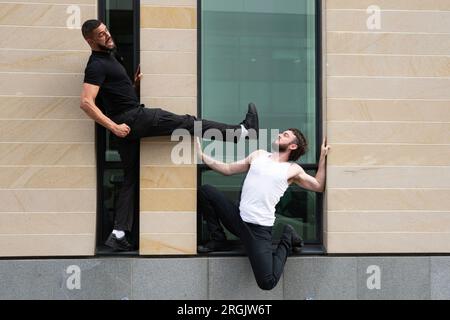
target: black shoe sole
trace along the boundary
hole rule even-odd
[[[251,128],[254,129],[256,132],[256,138],[259,139],[259,120],[258,113],[256,107],[257,106],[253,103],[249,103],[248,108],[248,112],[250,112],[255,115],[257,126],[257,128]]]
[[[219,248],[214,248],[214,249],[203,246],[198,246],[197,248],[197,252],[200,253],[220,252],[225,252],[233,250],[232,246],[223,247]]]

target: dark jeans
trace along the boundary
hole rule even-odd
[[[140,107],[116,116],[111,117],[113,121],[119,124],[126,123],[131,129],[130,135],[123,139],[115,137],[118,142],[118,150],[120,154],[124,170],[124,181],[117,198],[115,214],[114,228],[118,230],[131,231],[133,223],[135,195],[135,190],[137,183],[139,167],[137,167],[139,154],[139,149],[140,139],[145,137],[160,136],[169,136],[177,129],[185,129],[194,135],[194,121],[199,121],[196,117],[189,115],[177,115],[167,111],[157,108],[144,108],[142,104]],[[207,120],[202,120],[202,133],[209,129],[218,129],[226,138],[226,130],[235,130],[240,129],[240,125],[229,125]]]
[[[247,223],[242,220],[238,206],[234,204],[222,193],[214,187],[209,185],[200,186],[198,193],[198,208],[199,212],[206,219],[212,240],[225,240],[225,235],[221,223],[232,233],[241,239],[251,264],[258,286],[264,290],[271,290],[276,286],[282,274],[287,258],[292,247],[291,234],[282,234],[278,247],[274,250],[272,247],[272,227],[263,226]]]

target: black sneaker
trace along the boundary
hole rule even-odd
[[[304,246],[304,242],[300,235],[298,235],[298,234],[292,226],[288,224],[287,223],[284,227],[284,229],[283,233],[287,233],[291,235],[291,241],[293,249],[297,249],[297,250],[303,247]]]
[[[232,247],[228,242],[227,240],[220,241],[214,240],[210,240],[204,245],[199,245],[197,248],[198,253],[207,253],[215,251],[229,251],[233,248]]]
[[[107,240],[106,239],[105,245],[117,251],[131,251],[133,250],[133,246],[129,243],[125,236],[121,238],[117,238],[115,234],[111,233]]]
[[[247,138],[254,138],[258,139],[259,137],[259,124],[258,113],[256,107],[254,103],[249,103],[248,107],[248,111],[244,120],[241,124],[249,131],[249,137]],[[256,138],[255,136],[256,133]]]

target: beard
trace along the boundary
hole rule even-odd
[[[113,52],[116,48],[115,46],[111,47],[111,48],[104,46],[100,44],[97,44],[99,48],[103,51],[109,52]]]
[[[108,47],[102,44],[98,43],[97,42],[98,47],[103,51],[110,52],[114,51],[116,48],[115,41],[111,38],[113,37],[109,38],[112,40],[113,44],[113,46],[112,47]],[[108,41],[105,43],[108,43],[109,39]]]
[[[272,151],[275,152],[283,153],[283,152],[287,151],[289,144],[280,144],[276,142],[278,141],[274,141],[272,144]]]

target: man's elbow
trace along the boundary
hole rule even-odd
[[[318,181],[316,182],[312,184],[311,184],[309,189],[314,192],[319,193],[323,193],[325,190],[325,184],[322,184]]]
[[[231,171],[230,173],[230,170],[223,170],[222,173],[222,175],[226,176],[230,176],[233,175]]]
[[[88,112],[89,109],[90,111],[90,101],[88,99],[82,98],[80,103],[80,107],[84,112]]]

